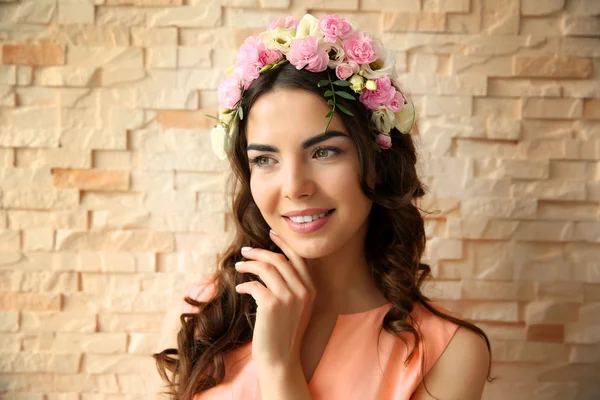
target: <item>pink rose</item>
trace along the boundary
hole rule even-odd
[[[259,62],[259,54],[260,50],[265,50],[266,47],[260,38],[256,36],[250,36],[245,39],[243,44],[240,47],[237,54],[237,64],[251,64]]]
[[[380,51],[380,46],[377,41],[373,40],[367,32],[356,31],[342,43],[348,59],[355,61],[360,64],[369,64],[378,59],[378,55]]]
[[[292,16],[288,16],[284,18],[279,18],[272,21],[269,25],[267,29],[268,30],[272,30],[278,28],[278,27],[296,30],[298,25],[298,21],[293,17]]]
[[[337,66],[335,70],[336,74],[337,77],[342,80],[345,80],[354,74],[352,67],[347,63],[342,63]]]
[[[241,99],[241,91],[240,84],[239,80],[237,76],[232,76],[232,77],[225,79],[220,83],[218,87],[218,91],[217,95],[219,104],[224,108],[233,108],[237,102]]]
[[[327,53],[323,50],[319,48],[317,39],[312,36],[306,36],[302,38],[293,40],[290,47],[290,50],[286,56],[289,62],[299,70],[305,67],[308,71],[315,72],[321,72],[327,69],[329,58]]]
[[[392,85],[389,76],[385,76],[374,80],[377,86],[375,90],[369,90],[365,88],[361,93],[360,100],[368,109],[375,110],[382,105],[389,105],[394,98],[396,91]]]
[[[254,80],[258,78],[259,74],[258,72],[265,66],[264,59],[272,59],[275,55],[269,52],[260,38],[256,36],[251,36],[246,38],[237,53],[237,63],[234,69],[235,72],[239,77],[245,89],[247,89]]]
[[[319,27],[321,31],[324,35],[324,41],[330,43],[335,43],[337,39],[344,39],[348,37],[352,32],[352,28],[349,22],[344,18],[339,18],[337,14],[333,14],[319,18]]]
[[[268,64],[272,64],[278,61],[282,56],[282,52],[276,49],[264,49],[266,50],[261,50],[259,53],[259,58],[260,62],[264,65]]]
[[[392,141],[390,136],[385,134],[378,134],[378,135],[376,139],[376,143],[380,148],[385,150],[390,148],[392,144]]]
[[[260,63],[252,63],[250,64],[239,64],[234,67],[234,71],[236,75],[238,75],[241,82],[244,88],[248,89],[252,82],[259,77],[259,73],[260,69],[264,66]]]
[[[394,96],[391,101],[387,104],[386,105],[389,109],[395,113],[401,111],[404,105],[404,98],[400,92],[399,91],[395,91]]]

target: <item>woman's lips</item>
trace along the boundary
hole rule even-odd
[[[331,217],[335,209],[329,211],[325,216],[316,220],[309,222],[301,223],[297,223],[293,221],[288,217],[283,217],[291,230],[297,233],[312,233],[324,227],[327,223]]]

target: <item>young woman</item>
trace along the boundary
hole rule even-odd
[[[417,158],[410,132],[417,114],[406,100],[396,80],[392,54],[368,34],[335,14],[317,19],[308,14],[299,22],[290,17],[274,21],[260,37],[249,37],[241,47],[231,76],[219,86],[220,119],[212,134],[216,153],[228,158],[232,167],[232,209],[237,235],[220,260],[216,276],[192,286],[184,300],[175,305],[164,331],[169,348],[154,355],[159,372],[174,399],[361,399],[416,399],[480,400],[491,363],[488,338],[479,328],[448,313],[421,294],[421,286],[431,269],[420,261],[425,245],[424,222],[415,201],[425,193],[415,169]],[[168,333],[178,334],[168,342]]]

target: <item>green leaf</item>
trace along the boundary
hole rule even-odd
[[[337,80],[332,83],[335,85],[345,87],[351,86],[351,83],[345,80]]]
[[[335,91],[335,95],[336,94],[345,99],[354,101],[356,100],[355,97],[348,93],[343,91]]]
[[[334,95],[334,92],[331,90],[327,90],[324,94],[325,97],[330,97]]]
[[[334,111],[332,110],[331,110],[326,114],[325,118],[329,118],[333,115]]]
[[[244,116],[243,109],[241,106],[238,108],[238,112],[240,120],[243,120]]]
[[[211,115],[205,114],[205,116],[216,120],[219,121],[220,121],[220,119]]]
[[[348,115],[350,116],[354,116],[354,114],[347,109],[342,105],[338,103],[337,105],[336,103],[337,108],[339,108],[343,113]]]
[[[327,80],[322,80],[318,82],[317,86],[320,87],[327,85],[329,85],[329,81]]]
[[[328,105],[333,106],[335,105],[335,102],[331,99],[330,98],[327,102]]]

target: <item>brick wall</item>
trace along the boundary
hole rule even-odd
[[[0,0],[0,205],[0,392],[3,399],[141,399],[154,368],[151,357],[165,309],[175,293],[211,270],[227,233],[222,199],[226,165],[211,154],[208,131],[213,122],[203,115],[216,113],[216,86],[245,36],[262,31],[273,17],[338,12],[379,33],[396,54],[398,71],[421,111],[419,147],[422,156],[421,171],[431,190],[422,208],[440,211],[427,217],[428,259],[438,280],[426,288],[431,296],[482,326],[492,338],[497,381],[486,388],[485,399],[591,399],[600,397],[600,35],[599,0],[249,0]]]

